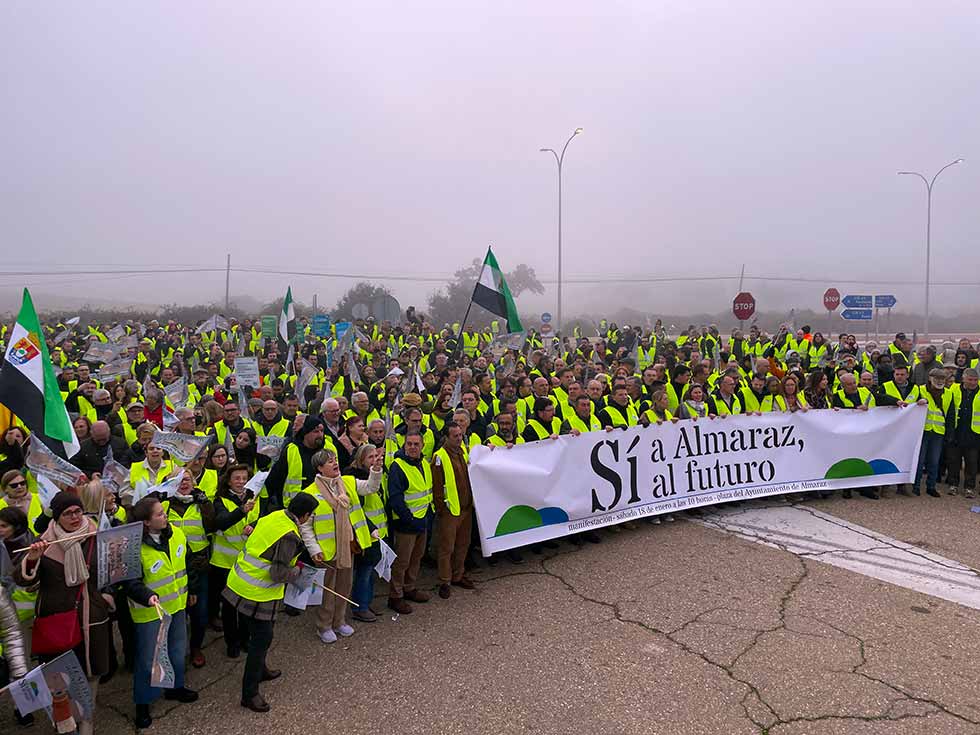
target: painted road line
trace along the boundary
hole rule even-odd
[[[737,506],[724,506],[704,512],[695,522],[768,546],[976,609],[980,609],[980,572],[955,561],[804,505],[763,505],[754,503]]]

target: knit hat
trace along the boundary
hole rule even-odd
[[[50,508],[52,512],[53,520],[57,521],[64,511],[72,507],[76,507],[83,508],[81,499],[76,493],[67,491],[59,491],[50,502]]]

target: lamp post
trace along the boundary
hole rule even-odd
[[[926,239],[926,260],[925,283],[925,313],[924,332],[927,340],[930,335],[930,278],[931,256],[931,203],[933,186],[941,173],[951,166],[961,163],[963,159],[959,158],[942,167],[929,181],[922,173],[910,171],[899,171],[898,175],[911,175],[919,177],[925,183],[927,190],[927,216]]]
[[[554,156],[557,164],[558,174],[558,265],[557,288],[557,333],[563,328],[562,305],[562,168],[565,152],[570,142],[584,130],[580,127],[575,129],[562,148],[560,155],[556,150],[549,148],[541,148],[539,152],[551,152]]]

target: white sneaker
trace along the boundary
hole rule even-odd
[[[659,525],[661,524],[661,520],[658,516],[654,516],[650,519],[650,523],[654,525]]]
[[[954,496],[958,495],[958,488],[955,486],[950,486],[947,491],[949,496]]]
[[[665,521],[670,522],[675,522],[675,518],[673,514],[667,514],[664,519]]]
[[[328,629],[319,634],[320,641],[326,644],[331,644],[337,642],[337,636],[333,629]]]
[[[345,637],[349,637],[353,635],[355,631],[353,627],[347,624],[344,624],[335,629],[335,632],[341,636]],[[336,635],[333,639],[336,640]]]

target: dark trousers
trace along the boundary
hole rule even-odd
[[[963,471],[963,489],[971,490],[975,489],[978,471],[978,460],[980,460],[980,448],[964,448],[949,444],[946,449],[948,467],[947,482],[954,487],[960,487],[960,481],[961,467]]]
[[[242,691],[243,700],[250,699],[259,693],[259,685],[266,668],[266,656],[273,639],[274,624],[272,620],[259,620],[241,617],[240,621],[246,623],[248,634],[247,654],[243,676]]]
[[[194,649],[202,648],[206,631],[209,621],[209,614],[210,580],[208,571],[211,567],[206,567],[200,574],[196,601],[194,606],[186,608],[190,623],[190,629],[189,648]]]
[[[922,475],[926,473],[926,485],[927,491],[935,491],[938,479],[940,463],[945,437],[935,432],[926,431],[923,436],[914,485],[915,492],[919,491]]]

